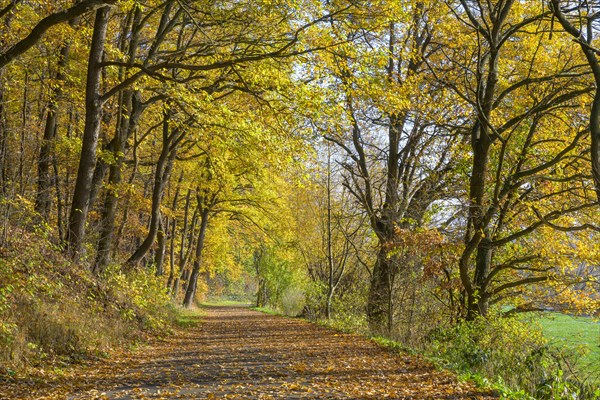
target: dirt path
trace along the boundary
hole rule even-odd
[[[342,334],[299,320],[267,315],[239,307],[207,307],[201,323],[196,327],[180,331],[165,341],[150,344],[134,354],[118,357],[99,363],[93,363],[70,376],[65,376],[44,382],[19,383],[13,386],[0,387],[0,398],[137,399],[155,398],[204,399],[283,399],[319,398],[326,399],[426,399],[457,399],[488,398],[478,390],[457,381],[450,373],[436,370],[421,360],[406,356],[398,356],[359,336]]]

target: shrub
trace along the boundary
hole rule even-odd
[[[448,328],[439,328],[431,331],[429,337],[431,344],[428,351],[445,366],[456,370],[490,377],[514,390],[524,390],[539,399],[570,399],[579,398],[586,391],[563,373],[563,365],[560,361],[565,359],[565,354],[558,355],[559,350],[549,345],[538,326],[509,317],[493,316],[486,319],[480,318],[473,321],[465,321]]]
[[[289,286],[291,287],[286,288],[282,296],[281,301],[281,307],[284,314],[290,316],[298,316],[302,311],[306,303],[305,294],[303,290],[299,287]]]

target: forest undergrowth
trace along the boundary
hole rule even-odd
[[[125,274],[115,266],[109,268],[99,277],[92,276],[85,257],[76,263],[64,255],[62,248],[51,239],[51,230],[43,224],[33,222],[37,215],[23,202],[12,204],[11,211],[13,222],[7,221],[2,228],[3,245],[0,260],[0,376],[7,378],[20,373],[25,373],[32,368],[49,368],[53,370],[80,360],[107,356],[113,349],[132,345],[150,335],[163,335],[169,332],[169,327],[176,319],[177,312],[165,290],[162,281],[154,275],[153,270],[138,270]],[[32,230],[25,226],[36,226]]]

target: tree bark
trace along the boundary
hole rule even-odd
[[[137,249],[127,261],[127,264],[133,266],[139,263],[144,257],[150,249],[156,238],[159,226],[159,221],[161,214],[160,209],[165,188],[168,182],[177,151],[177,146],[173,144],[179,134],[175,132],[169,134],[169,118],[166,112],[163,124],[163,146],[156,167],[152,196],[152,200],[150,224],[147,236]]]
[[[55,79],[58,83],[55,89],[52,91],[47,113],[43,139],[41,144],[38,162],[38,172],[37,195],[35,205],[35,211],[43,217],[47,219],[51,209],[51,193],[52,180],[50,174],[50,167],[53,156],[52,151],[57,132],[58,110],[58,101],[62,94],[62,89],[61,84],[65,79],[65,75],[64,71],[67,65],[70,51],[70,42],[66,42],[61,49],[58,64],[58,68]]]
[[[72,256],[77,257],[82,253],[88,212],[89,198],[94,170],[96,163],[96,152],[101,122],[102,108],[100,89],[102,67],[101,65],[110,11],[108,7],[103,7],[96,11],[96,15],[88,65],[86,89],[86,115],[84,131],[82,141],[82,148],[69,219],[69,228],[67,234],[67,249]]]
[[[395,257],[390,257],[386,248],[382,246],[378,252],[377,259],[372,272],[368,294],[367,309],[367,317],[370,329],[375,333],[388,333],[391,327],[390,322],[392,317],[390,313],[391,281],[392,272],[397,266],[395,261]]]
[[[191,307],[196,294],[198,275],[199,277],[202,258],[202,253],[204,246],[205,237],[210,213],[210,208],[202,204],[203,200],[200,196],[198,199],[199,206],[202,207],[200,219],[200,229],[196,244],[194,261],[193,266],[186,290],[185,296],[183,302],[183,306],[187,308]]]

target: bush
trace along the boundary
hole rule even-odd
[[[464,321],[452,327],[435,329],[429,333],[430,345],[428,352],[447,368],[493,378],[502,385],[514,390],[522,390],[535,396],[536,399],[563,399],[594,398],[596,397],[580,397],[586,393],[593,393],[580,386],[563,372],[561,360],[565,360],[566,354],[558,354],[559,350],[550,346],[543,336],[540,328],[530,323],[520,321],[515,318],[503,318],[499,316],[493,316],[486,319],[479,318],[473,321]]]
[[[306,278],[303,272],[292,263],[278,254],[275,248],[269,248],[263,247],[255,252],[254,263],[257,272],[258,284],[258,292],[257,307],[268,307],[274,310],[282,311],[288,315],[296,315],[300,314],[305,304],[305,296]]]
[[[284,292],[281,301],[281,307],[284,314],[290,316],[298,316],[302,312],[304,308],[306,303],[305,294],[301,288],[297,287],[287,287]]]
[[[365,287],[360,287],[352,291],[343,291],[334,296],[332,304],[333,314],[331,320],[327,323],[336,329],[346,332],[354,332],[364,334],[368,334],[368,326],[365,312],[366,306],[366,292]]]
[[[175,315],[171,306],[171,302],[163,281],[151,270],[136,270],[127,275],[123,273],[118,265],[111,265],[104,273],[102,277],[120,313],[123,318],[130,321],[137,320],[144,329],[161,329],[175,320]]]

